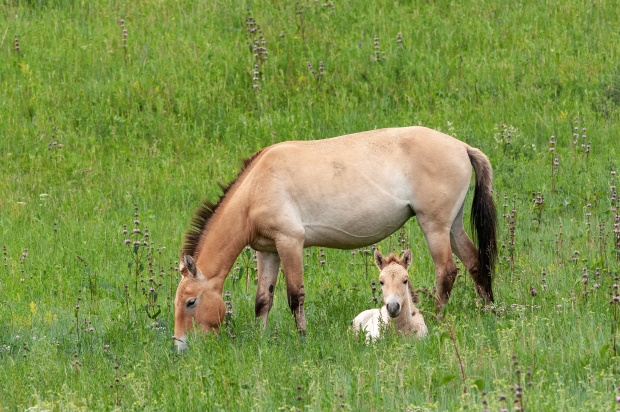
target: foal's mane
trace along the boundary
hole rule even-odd
[[[243,159],[243,165],[236,178],[226,185],[218,183],[223,192],[216,203],[203,199],[201,204],[196,210],[190,224],[190,228],[185,232],[183,244],[181,250],[181,260],[184,255],[194,256],[199,250],[200,243],[202,236],[208,225],[211,218],[222,203],[230,190],[240,178],[257,157],[264,149],[261,149],[250,157]]]
[[[389,255],[384,258],[384,267],[392,263],[396,263],[402,265],[402,263],[401,258],[397,255],[393,253],[390,253]]]
[[[408,287],[409,293],[411,297],[411,301],[414,305],[415,304],[419,302],[419,298],[418,295],[412,286],[412,282],[410,280],[408,283]]]

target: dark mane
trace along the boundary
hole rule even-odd
[[[181,250],[181,260],[185,254],[194,257],[199,250],[200,243],[203,233],[207,227],[211,218],[226,197],[226,195],[256,158],[263,151],[263,148],[250,157],[243,160],[243,166],[233,181],[226,185],[219,183],[222,193],[216,203],[203,199],[201,205],[197,208],[191,221],[189,230],[185,231],[183,244]]]

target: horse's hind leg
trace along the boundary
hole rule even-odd
[[[257,291],[255,305],[255,312],[256,318],[261,318],[263,327],[266,328],[268,315],[273,303],[274,292],[280,263],[280,259],[277,253],[269,252],[263,252],[257,251],[258,286]]]
[[[437,309],[440,310],[442,306],[448,302],[457,273],[457,269],[452,257],[452,251],[450,243],[450,235],[449,224],[443,223],[439,223],[423,215],[418,215],[418,221],[427,241],[430,253],[432,257],[436,273],[437,291],[437,295],[436,299]]]
[[[452,248],[457,257],[462,261],[473,280],[476,286],[476,290],[479,296],[484,299],[486,303],[492,302],[492,292],[490,289],[490,282],[482,276],[479,270],[479,264],[478,251],[464,229],[462,218],[463,214],[463,208],[462,206],[452,225],[450,235]]]

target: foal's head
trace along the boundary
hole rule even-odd
[[[379,281],[383,292],[383,300],[390,317],[395,318],[400,314],[403,307],[409,302],[410,294],[409,276],[407,271],[412,261],[412,254],[408,248],[400,259],[396,254],[391,254],[385,257],[376,249],[374,254],[375,262],[380,271]]]
[[[181,273],[183,277],[177,289],[175,300],[175,342],[179,350],[187,349],[186,336],[190,329],[195,325],[205,331],[211,331],[218,332],[225,315],[225,305],[221,295],[211,289],[206,278],[197,267],[191,256],[185,254],[181,268]]]

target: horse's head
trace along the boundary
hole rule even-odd
[[[384,258],[377,248],[374,255],[375,259],[375,263],[380,270],[379,280],[383,294],[383,300],[390,317],[394,318],[399,315],[406,299],[409,299],[410,289],[408,272],[407,272],[412,260],[412,254],[408,248],[400,259],[394,253]]]
[[[207,279],[197,267],[191,256],[185,255],[181,264],[180,271],[182,275],[175,297],[175,325],[174,332],[175,342],[179,351],[187,348],[186,338],[188,333],[194,325],[207,332],[212,331],[217,333],[225,315],[225,305],[221,294],[211,288]]]

